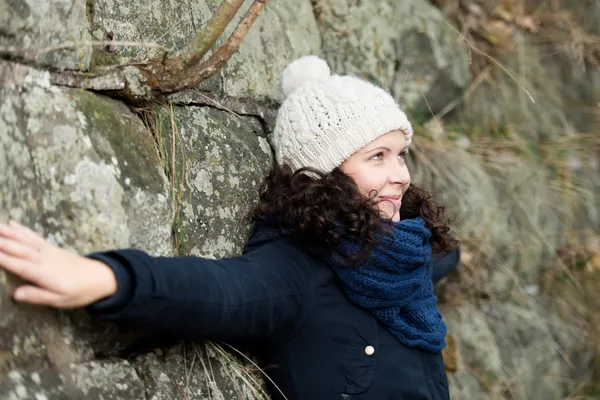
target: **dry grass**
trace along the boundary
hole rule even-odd
[[[562,307],[561,319],[545,317],[545,335],[564,366],[563,384],[570,389],[569,399],[584,398],[595,390],[594,385],[600,375],[600,350],[593,365],[582,359],[577,346],[591,347],[600,333],[594,325],[599,318],[591,300],[600,290],[590,290],[589,281],[600,283],[600,277],[582,276],[570,258],[563,257],[565,235],[573,235],[579,225],[578,215],[599,192],[593,193],[587,185],[593,173],[573,169],[573,158],[580,160],[578,164],[586,165],[593,160],[600,148],[600,136],[593,134],[581,135],[531,143],[514,131],[503,138],[481,137],[472,141],[468,151],[458,149],[452,139],[454,133],[446,131],[444,137],[431,138],[423,127],[417,127],[414,150],[414,181],[428,184],[427,188],[440,195],[448,206],[463,245],[462,270],[448,279],[437,292],[446,308],[482,302],[499,305],[513,303],[544,317],[550,309]],[[526,395],[519,383],[522,376],[537,360],[529,359],[518,365],[504,366],[500,375],[492,378],[474,368],[470,371],[494,399],[519,399]],[[546,281],[548,276],[560,276],[561,285],[570,288],[558,295],[555,289],[549,290]],[[594,237],[600,232],[587,231],[576,236],[580,243]],[[577,339],[577,345],[566,345],[556,336],[567,335]],[[502,276],[507,285],[497,286],[497,276]],[[545,305],[547,297],[557,299]],[[556,220],[548,225],[547,216]],[[539,362],[548,355],[540,354]],[[445,128],[442,120],[437,122]],[[516,253],[516,259],[509,256]]]
[[[488,136],[503,137],[506,131],[512,130],[533,140],[538,140],[578,133],[570,117],[575,112],[582,115],[578,124],[600,124],[600,112],[596,104],[600,99],[577,99],[577,87],[584,84],[576,80],[585,76],[586,71],[600,66],[600,29],[597,20],[600,16],[597,5],[591,1],[588,8],[575,6],[566,1],[553,0],[532,6],[524,0],[431,0],[440,7],[455,25],[459,35],[459,44],[463,45],[469,54],[473,83],[462,98],[438,114],[441,117],[455,110],[454,119],[470,137]]]
[[[537,45],[547,45],[550,51],[564,51],[581,68],[600,65],[600,38],[593,25],[598,21],[586,21],[587,11],[584,6],[577,9],[569,9],[569,2],[556,0],[533,5],[525,0],[510,0],[486,1],[432,0],[432,3],[442,9],[457,26],[463,39],[471,45],[471,67],[475,77],[504,53],[517,50],[518,44],[515,40],[520,34],[526,34],[534,38]],[[595,5],[590,1],[589,6],[592,10]]]
[[[182,352],[185,374],[184,386],[176,388],[183,399],[195,399],[192,388],[196,390],[199,382],[194,377],[202,377],[204,386],[208,392],[209,398],[221,399],[224,393],[233,389],[240,398],[251,398],[255,400],[269,400],[270,396],[263,381],[271,380],[258,365],[249,357],[229,344],[206,341],[201,343],[189,342],[182,345]],[[287,398],[281,393],[284,399]]]
[[[552,268],[543,276],[543,285],[546,293],[554,298],[557,310],[565,322],[580,328],[579,332],[572,333],[583,336],[589,345],[584,353],[587,358],[588,369],[580,372],[579,380],[574,383],[571,398],[586,398],[585,396],[597,396],[588,398],[597,398],[600,394],[600,313],[597,308],[600,303],[600,245],[600,236],[596,236],[596,245],[587,244],[578,237],[581,232],[571,232],[571,239],[567,245],[560,249],[557,260],[569,266],[571,271],[575,273],[582,286],[581,290],[576,290],[559,270]]]
[[[179,255],[189,255],[189,250],[186,245],[186,238],[184,228],[181,222],[184,197],[186,192],[187,158],[178,123],[176,119],[173,103],[169,102],[162,107],[137,109],[138,114],[141,115],[143,121],[154,137],[161,163],[169,182],[172,212],[174,217],[173,226],[173,253]]]

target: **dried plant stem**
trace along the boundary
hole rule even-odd
[[[213,16],[200,33],[181,51],[179,56],[172,58],[178,63],[180,68],[184,68],[192,66],[198,63],[213,46],[229,24],[245,0],[223,0]]]
[[[178,92],[186,88],[194,87],[204,80],[208,78],[223,67],[223,66],[237,50],[248,31],[266,4],[267,0],[255,0],[244,17],[223,45],[205,62],[185,70],[183,74],[176,79],[170,79],[162,83],[161,88],[161,93],[168,94]]]

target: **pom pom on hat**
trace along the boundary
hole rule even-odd
[[[331,75],[331,71],[326,61],[316,56],[313,55],[300,58],[289,64],[283,73],[282,80],[282,88],[283,92],[286,97],[295,91],[304,84],[310,82],[319,82],[327,80]]]

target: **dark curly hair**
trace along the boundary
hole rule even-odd
[[[253,215],[254,220],[264,220],[266,215],[275,219],[279,225],[294,233],[306,249],[315,254],[337,247],[344,237],[359,237],[362,246],[356,254],[348,255],[346,260],[349,265],[355,265],[365,260],[374,245],[381,240],[382,235],[391,235],[391,221],[380,218],[380,214],[373,196],[368,198],[361,194],[354,180],[337,168],[327,174],[311,168],[303,168],[293,172],[289,165],[280,166],[276,165],[263,183],[260,190],[260,198]],[[421,216],[432,233],[430,241],[433,252],[453,251],[461,244],[451,236],[449,228],[444,221],[443,208],[436,205],[429,194],[423,190],[411,185],[403,197],[400,213],[402,219]]]

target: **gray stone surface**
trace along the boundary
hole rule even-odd
[[[212,11],[211,1],[191,1],[175,2],[164,0],[122,2],[114,0],[90,0],[89,4],[91,23],[91,32],[94,40],[107,40],[112,37],[116,42],[124,41],[140,43],[140,46],[117,46],[116,54],[112,55],[103,48],[96,49],[94,56],[95,64],[111,63],[115,61],[115,56],[125,59],[147,59],[163,54],[164,50],[144,45],[145,44],[158,44],[167,49],[175,50],[183,47],[201,28],[210,18]]]
[[[477,136],[502,136],[507,132],[514,133],[529,141],[550,140],[567,137],[575,138],[582,133],[596,132],[600,125],[597,115],[600,98],[600,67],[586,64],[576,54],[582,50],[572,52],[565,50],[568,46],[558,43],[553,46],[542,46],[529,36],[519,34],[513,39],[514,50],[497,57],[503,68],[494,70],[493,74],[474,89],[469,97],[469,101],[461,102],[457,108],[456,120],[460,121],[464,128]]]
[[[176,228],[176,239],[180,252],[218,258],[240,254],[250,230],[249,215],[258,197],[258,189],[271,166],[272,155],[267,140],[261,136],[262,128],[256,119],[206,107],[175,107],[171,115],[176,127],[176,146],[173,154],[173,134],[170,111],[165,110],[161,113],[164,123],[160,129],[163,140],[163,153],[176,189],[178,206]],[[174,159],[176,166],[172,168]]]
[[[0,0],[0,48],[12,47],[16,50],[26,49],[36,53],[35,63],[55,69],[72,69],[87,70],[91,59],[92,49],[86,14],[86,0],[67,1],[63,0]],[[68,42],[80,42],[69,48],[55,49]],[[14,50],[10,52],[15,54]]]
[[[444,308],[443,313],[448,325],[450,335],[454,338],[459,356],[457,372],[448,374],[453,398],[505,398],[532,399],[562,399],[567,395],[565,379],[573,367],[568,356],[579,344],[577,340],[558,341],[556,336],[572,334],[569,326],[562,322],[552,310],[545,308],[536,300],[521,301],[495,302],[484,303],[480,306],[466,305],[455,308]]]
[[[505,224],[500,224],[501,229],[493,229],[497,222],[490,224],[491,240],[494,250],[490,262],[500,266],[490,272],[490,285],[501,290],[518,289],[539,283],[541,274],[553,260],[559,247],[565,244],[564,232],[573,221],[573,215],[578,203],[569,199],[570,194],[560,190],[553,189],[553,178],[550,172],[512,156],[499,154],[486,157],[484,167],[492,179],[499,197],[499,207],[495,210]]]
[[[471,131],[473,136],[501,136],[507,131],[517,131],[521,135],[531,140],[547,139],[572,130],[572,126],[566,117],[564,100],[561,93],[563,89],[559,71],[555,64],[546,62],[546,51],[533,45],[528,38],[521,35],[514,39],[515,51],[506,53],[499,61],[505,69],[494,71],[494,80],[486,80],[472,91],[468,101],[461,102],[457,110],[457,119],[462,122],[466,130]]]
[[[316,4],[322,35],[324,53],[335,73],[349,73],[361,76],[389,89],[403,107],[428,113],[424,96],[435,114],[458,96],[469,81],[466,49],[457,42],[458,34],[453,26],[446,21],[440,11],[428,2],[420,0],[403,1],[377,0],[360,1],[342,0],[325,1],[317,0]]]
[[[10,217],[24,222],[57,244],[78,252],[133,246],[161,255],[171,254],[175,244],[178,252],[219,258],[239,254],[251,228],[248,215],[256,201],[258,187],[272,163],[271,152],[264,135],[272,123],[280,73],[288,62],[305,54],[324,54],[336,73],[355,73],[386,87],[417,117],[425,110],[423,95],[435,113],[460,94],[468,83],[466,51],[450,24],[427,1],[357,0],[271,0],[225,69],[196,89],[172,97],[173,114],[164,106],[158,113],[158,146],[137,115],[120,102],[88,92],[50,86],[48,73],[1,60],[0,64],[0,221]],[[416,135],[412,181],[434,191],[455,217],[453,225],[465,240],[464,250],[475,256],[462,287],[470,302],[442,308],[457,349],[457,371],[448,374],[453,399],[559,399],[573,392],[589,370],[592,339],[585,334],[585,304],[575,313],[566,295],[546,300],[539,286],[540,276],[549,266],[567,227],[599,226],[600,190],[592,178],[598,176],[599,159],[573,152],[561,173],[573,174],[586,196],[585,205],[575,196],[570,203],[553,190],[556,176],[513,155],[490,155],[473,141],[470,153],[441,139],[427,143]],[[210,343],[188,343],[136,356],[130,363],[114,356],[131,343],[133,335],[113,325],[93,322],[82,312],[61,312],[15,304],[9,298],[17,279],[0,271],[0,399],[248,399],[263,398],[261,375]],[[173,50],[183,47],[206,23],[220,2],[208,0],[198,2],[89,0],[70,3],[54,0],[0,0],[0,47],[13,46],[42,50],[71,40],[108,39],[160,44]],[[517,38],[518,52],[504,62],[521,82],[499,73],[497,88],[480,87],[457,110],[459,121],[485,132],[516,132],[530,138],[567,137],[577,131],[592,132],[598,98],[598,70],[581,71],[567,62],[560,63],[524,38]],[[114,54],[99,46],[93,54],[89,43],[69,49],[40,54],[34,63],[54,69],[88,69],[123,61],[153,57],[162,52],[147,46],[119,47]],[[562,315],[574,319],[566,325],[551,310],[559,303]],[[537,103],[530,103],[523,88],[530,90]],[[492,301],[472,300],[492,295]],[[250,5],[248,0],[236,21]]]
[[[67,400],[82,399],[99,400],[144,399],[144,387],[135,370],[127,361],[121,360],[119,361],[92,361],[80,364],[74,364],[61,368],[49,368],[25,374],[17,371],[10,371],[5,379],[0,381],[0,396],[6,400]]]
[[[449,332],[454,339],[457,346],[457,350],[460,357],[458,366],[459,370],[463,370],[468,366],[477,377],[480,383],[485,386],[493,382],[497,382],[504,375],[503,364],[493,331],[489,326],[487,320],[487,316],[475,307],[469,306],[465,306],[450,310],[445,310],[444,316],[447,322]],[[467,329],[460,329],[466,326],[470,327]]]
[[[454,373],[449,373],[447,377],[452,400],[453,399],[492,400],[491,395],[486,390],[472,374],[463,370],[461,370]]]
[[[4,173],[0,175],[0,220],[12,218],[28,225],[54,243],[76,252],[83,253],[120,247],[137,247],[158,255],[172,254],[170,229],[172,222],[168,188],[153,139],[137,117],[122,103],[84,91],[59,89],[48,84],[48,73],[1,61],[0,76],[6,77],[0,88],[0,168]],[[62,367],[91,360],[96,352],[112,354],[131,342],[131,335],[109,324],[92,323],[84,312],[65,313],[37,307],[17,305],[9,299],[16,280],[0,270],[0,363],[4,370],[16,370],[24,374],[47,368]]]
[[[272,100],[281,100],[280,85],[281,74],[288,63],[297,58],[305,55],[321,53],[321,39],[314,15],[310,0],[277,0],[268,2],[242,43],[237,53],[231,57],[221,75],[223,79],[224,94],[235,97]],[[245,10],[251,2],[246,2]]]
[[[9,77],[2,88],[4,96],[0,105],[0,142],[3,148],[0,169],[10,172],[1,176],[4,195],[0,200],[0,218],[13,218],[24,222],[46,236],[51,242],[84,253],[97,250],[133,246],[158,254],[169,254],[171,250],[169,227],[172,221],[168,187],[153,139],[139,119],[120,102],[85,91],[55,88],[48,83],[48,74],[9,63],[2,63],[2,73]]]

